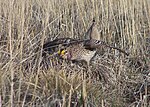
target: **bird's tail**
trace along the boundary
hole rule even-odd
[[[108,47],[114,49],[118,50],[119,52],[123,53],[128,56],[129,56],[129,53],[128,53],[124,50],[114,46],[112,46],[103,41],[91,39],[92,40],[86,40],[84,44],[86,46],[84,47],[95,49],[93,48],[98,48],[102,46]]]

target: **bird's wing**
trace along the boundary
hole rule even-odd
[[[68,44],[72,41],[74,41],[74,39],[70,38],[59,38],[52,41],[49,41],[44,44],[43,45],[43,55],[47,54],[45,53],[52,54],[58,51],[59,49]]]
[[[71,45],[75,45],[81,43],[83,43],[84,40],[79,40],[71,38],[61,38],[57,39],[54,39],[56,40],[46,42],[43,46],[43,55],[42,53],[43,56],[47,54],[46,53],[53,55],[51,54],[56,53],[58,52],[58,51],[66,48],[70,46]]]

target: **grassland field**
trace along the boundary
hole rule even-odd
[[[150,0],[1,0],[0,3],[0,107],[150,107]],[[100,39],[107,43],[118,47],[130,53],[130,55],[126,56],[117,52],[116,50],[105,49],[96,55],[92,61],[91,68],[92,73],[88,74],[87,78],[83,78],[83,75],[86,68],[80,63],[78,64],[70,62],[66,62],[57,58],[47,58],[49,69],[43,69],[44,63],[41,67],[41,62],[43,62],[42,53],[42,47],[45,42],[59,38],[66,38],[66,37],[78,39],[83,39],[85,33],[92,22],[94,17],[97,23],[97,28],[100,34]]]

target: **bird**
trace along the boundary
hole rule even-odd
[[[90,63],[90,62],[95,55],[98,49],[102,47],[112,48],[117,50],[125,54],[125,55],[129,55],[128,53],[121,49],[110,45],[105,42],[101,40],[99,40],[100,36],[99,32],[98,31],[95,19],[93,19],[93,21],[91,25],[85,34],[83,40],[70,38],[62,38],[56,39],[52,41],[48,42],[43,45],[43,54],[41,55],[45,56],[46,54],[51,55],[56,55],[63,59],[66,59],[72,61],[85,61],[89,67]]]

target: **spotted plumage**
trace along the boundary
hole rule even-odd
[[[83,60],[87,62],[88,63],[89,63],[91,59],[92,59],[96,52],[96,50],[90,50],[85,48],[84,43],[80,43],[78,44],[74,44],[69,46],[62,51],[66,51],[64,53],[60,54],[63,59],[65,59],[75,61],[83,61]]]

